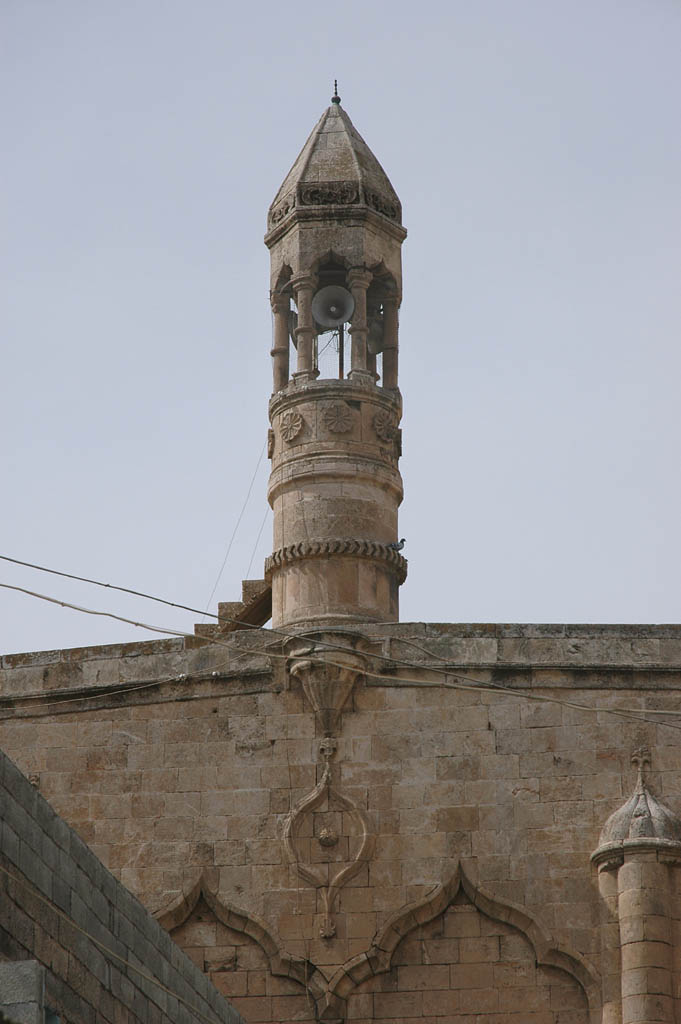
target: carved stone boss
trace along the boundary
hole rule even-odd
[[[321,891],[323,910],[320,931],[321,938],[330,939],[336,934],[334,915],[336,898],[343,886],[356,875],[373,853],[374,839],[366,813],[350,796],[334,784],[332,760],[338,746],[333,736],[340,724],[342,712],[364,667],[364,658],[351,649],[327,650],[301,638],[288,645],[293,658],[289,664],[289,674],[300,681],[303,691],[315,714],[318,733],[324,734],[319,749],[324,765],[318,784],[294,806],[284,823],[283,844],[288,859],[303,880]],[[314,836],[314,812],[330,811],[332,803],[340,808],[341,820],[352,821],[355,834],[350,837],[340,835],[333,825],[323,825]],[[340,641],[344,647],[345,635],[323,633],[326,642]],[[312,814],[312,838],[303,838],[302,833]],[[315,857],[315,842],[321,848]],[[308,656],[313,650],[314,658]]]

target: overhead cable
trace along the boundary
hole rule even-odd
[[[661,709],[615,708],[588,705],[538,694],[475,679],[459,673],[403,661],[401,666],[441,675],[445,679],[433,681],[393,675],[387,677],[383,674],[363,669],[363,675],[371,679],[378,679],[383,686],[396,685],[420,687],[444,686],[451,689],[468,690],[511,696],[521,699],[556,704],[572,709],[586,712],[611,714],[631,720],[651,724],[663,724],[681,732],[681,727],[668,723],[655,723],[640,715],[645,714],[666,717],[678,717],[681,712]],[[196,639],[195,634],[135,621],[112,613],[86,608],[45,595],[12,585],[0,583],[0,587],[20,592],[32,597],[87,614],[107,617],[165,635]],[[204,641],[238,652],[239,656],[249,653],[267,657],[288,660],[291,656],[285,653],[246,647],[215,637],[206,637]],[[317,663],[343,669],[348,666],[327,659],[314,658],[311,651],[306,658]],[[387,660],[395,664],[401,663],[378,655],[371,655],[382,660]],[[299,634],[285,634],[296,639],[306,639]],[[347,648],[338,648],[347,652]]]

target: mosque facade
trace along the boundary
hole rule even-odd
[[[217,622],[187,637],[4,657],[0,669],[0,746],[122,886],[133,894],[248,1024],[301,1021],[466,1024],[672,1024],[681,1017],[681,761],[678,744],[681,626],[400,623],[399,592],[409,572],[399,531],[402,394],[399,379],[402,207],[386,174],[334,95],[268,210],[266,242],[271,256],[270,294],[274,321],[268,448],[272,466],[267,495],[274,514],[273,549],[262,580],[245,581],[241,600],[219,605]]]

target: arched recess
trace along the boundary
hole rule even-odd
[[[193,886],[179,896],[167,907],[155,915],[159,923],[175,938],[182,929],[203,906],[227,929],[251,940],[262,954],[262,964],[273,977],[287,980],[302,987],[302,992],[315,1008],[322,1001],[327,985],[325,978],[310,961],[289,954],[281,950],[280,945],[267,926],[257,915],[250,913],[221,897],[209,883],[205,876],[201,875]],[[217,986],[234,1004],[243,1015],[246,1005],[241,1006],[239,997],[255,995],[259,1008],[272,994],[269,984],[263,992],[244,991],[244,986],[238,987],[236,992],[221,988],[219,981]],[[216,973],[224,973],[226,980],[235,978],[236,964],[215,968]],[[277,986],[274,996],[285,1004],[287,987]],[[267,1011],[261,1019],[257,1010],[246,1018],[254,1022],[271,1019]],[[210,976],[214,972],[199,964]]]
[[[290,284],[292,276],[292,269],[290,265],[284,264],[281,268],[277,276],[274,288],[274,292],[290,295],[293,293]]]
[[[310,272],[315,275],[318,275],[326,269],[331,273],[335,271],[344,276],[348,268],[348,260],[340,254],[331,249],[329,249],[312,262],[310,266]]]
[[[458,897],[462,897],[487,918],[509,926],[522,934],[532,949],[537,967],[552,968],[571,976],[585,995],[590,1024],[599,1024],[601,1017],[601,988],[600,977],[591,965],[579,954],[569,951],[556,942],[537,920],[523,907],[508,901],[502,901],[471,881],[459,865],[446,882],[440,884],[423,900],[404,907],[389,919],[366,952],[353,958],[334,974],[318,1006],[318,1019],[331,1022],[345,1020],[348,998],[363,982],[390,971],[393,964],[393,957],[400,943],[413,931],[432,922],[446,912]]]

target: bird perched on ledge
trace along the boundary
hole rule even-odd
[[[399,542],[394,542],[387,545],[389,549],[400,552],[402,550],[405,544],[405,539],[403,538],[398,541]]]

